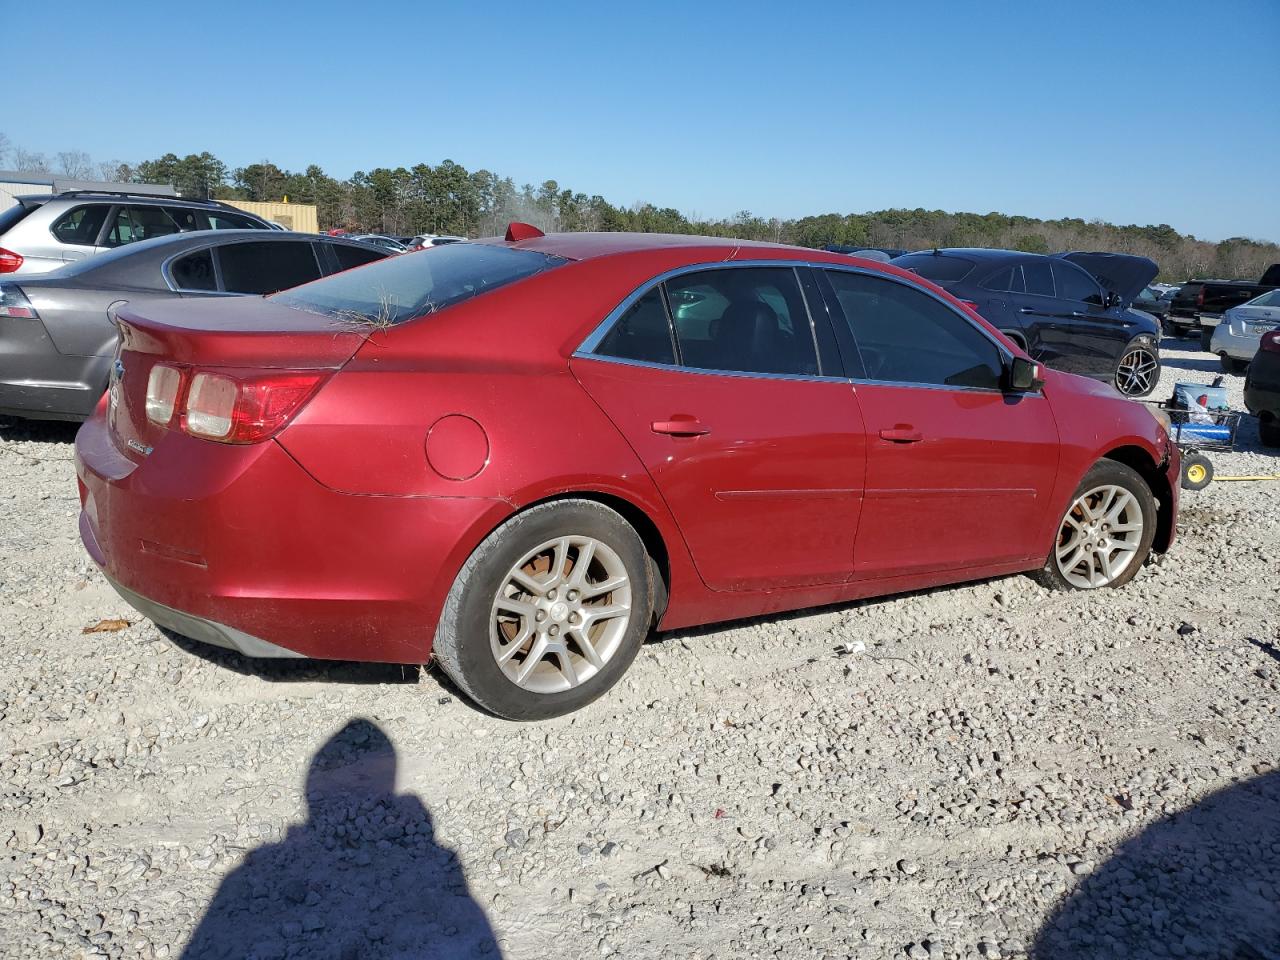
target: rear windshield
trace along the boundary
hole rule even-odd
[[[15,226],[38,207],[35,205],[28,207],[20,203],[0,211],[0,236]]]
[[[891,261],[894,265],[911,271],[935,283],[942,284],[959,282],[972,271],[975,265],[972,261],[948,255],[928,253],[914,253],[895,258]]]
[[[352,321],[389,325],[425,315],[555,267],[566,262],[563,258],[488,244],[458,243],[417,253],[397,255],[351,271],[340,273],[270,297],[275,301],[294,308]]]

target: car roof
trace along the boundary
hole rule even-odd
[[[517,249],[526,249],[574,260],[584,260],[611,255],[697,248],[723,252],[722,260],[732,259],[736,249],[747,248],[757,255],[772,251],[785,259],[808,256],[833,262],[848,261],[848,256],[837,256],[821,251],[781,244],[727,238],[674,234],[609,232],[577,232],[549,234],[508,244]],[[507,243],[501,238],[486,238],[476,242]]]

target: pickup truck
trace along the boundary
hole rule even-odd
[[[1263,293],[1280,287],[1280,263],[1276,263],[1267,268],[1259,282],[1197,279],[1185,282],[1172,300],[1169,312],[1169,323],[1178,333],[1186,333],[1198,327],[1203,349],[1208,350],[1214,329],[1225,311],[1246,302]]]

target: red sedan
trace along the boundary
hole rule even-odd
[[[121,341],[109,394],[76,438],[83,543],[111,582],[133,605],[163,627],[252,656],[339,658],[422,664],[432,657],[483,707],[513,720],[552,717],[588,704],[621,678],[649,632],[1030,570],[1060,589],[1122,586],[1174,538],[1179,457],[1157,418],[1107,385],[1040,368],[974,312],[930,283],[890,266],[805,249],[704,238],[625,234],[543,234],[516,223],[506,236],[383,261],[262,299],[157,304],[119,313]]]

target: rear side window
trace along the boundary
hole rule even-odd
[[[660,287],[654,287],[629,308],[602,340],[595,352],[600,355],[636,361],[674,365],[676,360],[669,319]]]
[[[179,232],[179,225],[160,207],[136,206],[138,207],[118,207],[107,235],[104,239],[104,245],[114,247]]]
[[[204,249],[189,254],[176,260],[171,264],[170,272],[173,283],[178,289],[185,290],[213,291],[217,289],[211,251]]]
[[[987,278],[982,285],[985,289],[995,292],[1002,292],[1023,293],[1025,290],[1021,265],[1015,265],[1011,267],[1006,267]]]
[[[1059,298],[1096,303],[1102,302],[1100,289],[1096,282],[1080,269],[1063,261],[1055,261],[1052,265],[1055,282],[1056,294]]]
[[[1055,295],[1054,281],[1048,260],[1042,260],[1027,261],[1022,265],[1025,282],[1025,290],[1027,294],[1051,297]]]
[[[104,204],[94,204],[77,207],[65,214],[52,226],[51,231],[59,242],[70,244],[87,245],[94,245],[110,207]]]
[[[336,256],[340,271],[384,259],[384,255],[380,252],[351,245],[334,243],[330,245]]]
[[[239,243],[232,243],[219,247],[217,252],[225,291],[244,294],[269,294],[315,280],[320,277],[320,269],[310,243],[303,241],[252,241]]]
[[[206,214],[210,229],[262,229],[263,225],[256,220],[245,215],[219,210],[208,210]]]
[[[839,303],[852,330],[869,379],[896,383],[1000,389],[1003,366],[998,348],[966,318],[924,292],[898,282],[860,274],[831,271],[827,273]]]
[[[819,369],[810,321],[795,273],[791,268],[755,267],[704,271],[682,275],[667,282],[666,287],[681,363],[687,367],[734,372],[800,375],[818,375]]]
[[[954,283],[963,279],[976,267],[972,261],[946,254],[922,253],[914,253],[895,258],[891,261],[893,265],[909,270],[935,283],[941,284]]]
[[[297,291],[280,294],[274,300],[291,307],[355,322],[372,322],[379,325],[394,324],[425,315],[567,263],[561,258],[529,250],[521,250],[489,244],[459,243],[422,255],[389,257],[360,270],[335,274]]]

